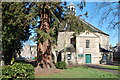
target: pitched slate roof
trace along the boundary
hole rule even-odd
[[[74,4],[72,2],[68,5],[70,6],[74,6]]]
[[[83,19],[82,19],[78,17],[79,20],[84,24],[89,26],[93,31],[93,32],[97,32],[108,36],[110,35],[106,33],[97,28]],[[59,28],[60,32],[63,31],[61,32],[68,31],[69,31],[70,27],[69,23],[68,25],[67,23],[67,27],[61,26]],[[65,24],[64,21],[63,24]]]
[[[92,28],[94,32],[98,32],[109,36],[110,35],[106,33],[95,27],[94,26],[83,19],[79,18],[80,21],[89,26],[91,27],[89,28]]]
[[[76,51],[74,46],[71,44],[69,45],[67,47],[66,46],[64,50],[64,48],[59,51],[60,52],[65,52],[63,51],[70,52],[75,52]]]
[[[104,49],[105,48],[100,48],[100,52],[108,52],[112,52],[112,50]],[[107,54],[108,54],[109,53],[107,53]]]

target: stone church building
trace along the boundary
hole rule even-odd
[[[81,21],[86,25],[90,26],[91,30],[92,28],[93,30],[94,31],[87,33],[87,30],[86,32],[82,32],[78,35],[73,36],[74,32],[73,31],[61,30],[58,34],[58,38],[56,47],[52,48],[53,57],[53,61],[56,63],[58,61],[64,61],[68,64],[86,64],[84,63],[98,64],[102,63],[106,64],[110,64],[112,61],[112,54],[110,50],[109,49],[109,35],[102,31],[98,29],[89,23],[84,20],[80,18],[80,22]],[[34,55],[36,55],[37,52],[34,51],[38,48],[34,47],[34,48],[30,53],[29,51],[31,50],[28,50],[29,53],[25,56],[29,56],[27,55],[30,54],[29,57],[29,58]],[[75,7],[73,3],[70,3],[69,8],[71,10],[75,11]],[[28,48],[30,49],[30,47]]]
[[[57,61],[64,61],[68,64],[83,64],[87,63],[98,64],[102,63],[107,64],[111,64],[112,62],[112,53],[109,49],[109,35],[102,31],[98,29],[89,23],[84,20],[80,18],[80,21],[84,24],[90,26],[90,28],[94,31],[87,33],[87,30],[86,32],[82,32],[78,35],[73,36],[74,32],[72,31],[67,30],[63,28],[64,29],[60,31],[58,35],[57,46],[56,46],[54,54],[55,54],[56,51],[57,55]],[[69,7],[68,7],[69,9],[74,11],[75,13],[75,7],[73,3],[70,3]]]
[[[109,52],[109,35],[95,28],[95,31],[93,32],[88,33],[84,32],[82,32],[78,35],[74,36],[73,35],[74,32],[66,31],[60,31],[58,35],[58,39],[57,44],[58,44],[56,48],[57,49],[55,49],[58,54],[57,62],[58,61],[64,61],[65,58],[66,63],[71,64],[80,64],[89,63],[98,64],[105,60],[105,61],[109,59],[104,59],[109,57],[106,56],[111,55],[112,58],[112,54],[110,50]],[[92,25],[89,26],[93,27]],[[112,59],[111,57],[110,59]]]

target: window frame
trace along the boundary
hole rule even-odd
[[[67,59],[70,60],[72,59],[71,56],[72,58],[71,54],[67,54]],[[71,59],[68,59],[69,58]]]
[[[90,40],[86,40],[86,48],[90,48]]]

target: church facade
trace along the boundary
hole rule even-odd
[[[112,62],[112,51],[109,50],[109,35],[102,31],[98,29],[89,23],[84,20],[80,18],[79,20],[84,24],[90,27],[93,31],[88,33],[88,31],[84,32],[81,32],[81,33],[74,36],[73,37],[74,32],[72,31],[65,30],[65,29],[60,31],[58,35],[58,39],[56,49],[55,49],[58,55],[57,57],[57,61],[64,61],[68,64],[86,64],[84,63],[98,64],[102,63],[107,64],[111,64]],[[69,10],[73,10],[76,13],[75,7],[73,3],[70,3],[70,5],[68,7]]]
[[[59,32],[58,37],[57,45],[56,49],[55,49],[58,54],[57,62],[58,61],[66,61],[67,64],[83,64],[88,63],[97,64],[104,63],[105,61],[105,65],[107,63],[111,63],[112,61],[112,53],[109,49],[109,35],[103,32],[98,30],[99,31],[93,32],[85,33],[87,32],[82,32],[78,35],[74,36],[73,35],[74,32],[67,31],[63,31]]]
[[[59,31],[58,35],[57,44],[54,48],[52,46],[52,54],[54,55],[52,55],[54,63],[58,62],[59,61],[64,61],[68,64],[73,64],[71,65],[80,64],[98,64],[102,63],[107,64],[111,64],[112,62],[112,53],[109,49],[109,35],[98,29],[89,23],[84,20],[80,18],[80,21],[86,25],[91,26],[89,27],[93,29],[93,31],[88,33],[87,31],[85,32],[81,32],[80,34],[74,35],[73,36],[74,32],[75,31],[69,31],[65,30]],[[33,57],[37,55],[37,47],[31,47],[27,45],[27,46],[23,48],[27,48],[21,52],[25,54],[21,54],[21,55],[28,56],[29,58]],[[72,3],[69,5],[69,9],[75,11],[76,13],[75,8],[75,7]],[[28,46],[29,50],[27,49]],[[28,50],[28,52],[25,51]]]

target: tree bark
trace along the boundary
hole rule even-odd
[[[50,40],[47,39],[46,41],[42,42],[38,42],[37,47],[37,63],[39,67],[40,65],[40,68],[48,69],[49,68],[55,68],[55,67],[52,61],[52,55],[51,48],[51,44]],[[48,33],[50,29],[50,19],[49,10],[45,8],[44,9],[44,4],[43,7],[42,13],[40,13],[40,18],[41,22],[40,20],[40,26],[37,28],[40,30],[42,30],[46,33]],[[40,36],[39,34],[38,37]]]

